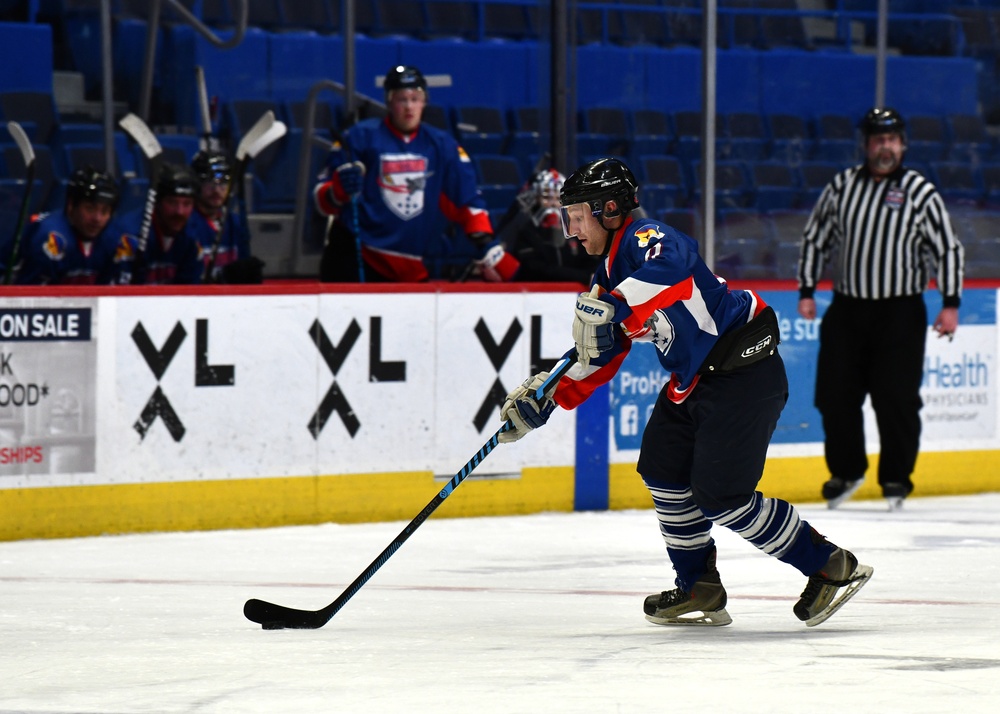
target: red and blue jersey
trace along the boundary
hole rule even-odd
[[[223,267],[238,260],[250,257],[250,237],[246,222],[240,214],[232,211],[226,211],[222,220],[221,234],[215,255],[213,276],[204,275],[206,280],[216,277]],[[219,219],[205,215],[196,208],[192,213],[188,221],[187,232],[194,236],[201,248],[207,271],[220,228]]]
[[[47,216],[32,226],[26,238],[27,248],[17,282],[22,284],[81,285],[105,285],[129,282],[136,251],[136,241],[113,219],[93,241],[80,240],[63,212]]]
[[[365,261],[389,279],[403,281],[426,279],[427,273],[421,259],[444,238],[448,223],[456,223],[468,234],[493,232],[471,160],[453,137],[444,131],[422,123],[414,134],[404,135],[393,128],[388,120],[368,119],[353,126],[345,136],[344,145],[336,144],[314,190],[314,196],[319,210],[326,215],[338,215],[354,233],[352,210],[335,174],[336,167],[351,161],[361,161],[366,167],[363,189],[356,202],[357,222]]]
[[[679,403],[696,387],[700,367],[720,336],[747,323],[767,306],[754,291],[730,289],[727,283],[712,272],[699,255],[697,241],[657,220],[629,218],[613,237],[609,254],[596,272],[594,284],[601,286],[602,298],[615,307],[614,322],[621,327],[615,330],[615,345],[585,367],[577,364],[560,383],[555,395],[555,401],[565,408],[575,408],[599,386],[611,380],[635,341],[652,343],[662,367],[671,373],[667,396]]]
[[[153,219],[144,253],[137,260],[138,268],[135,282],[150,285],[179,284],[201,284],[205,266],[202,249],[191,229],[191,218],[180,233],[174,236],[163,235],[157,226],[157,221]],[[134,236],[140,236],[144,207],[140,207],[122,216],[122,225]]]

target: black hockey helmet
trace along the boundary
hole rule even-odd
[[[85,200],[109,205],[113,208],[116,204],[119,196],[117,184],[109,174],[95,169],[89,165],[74,171],[67,185],[67,198],[70,203],[75,204]]]
[[[427,92],[427,83],[420,70],[412,66],[398,65],[391,68],[386,74],[383,85],[383,88],[387,96],[390,91],[401,89],[421,89]]]
[[[640,205],[637,196],[638,184],[631,170],[620,160],[613,158],[602,158],[590,162],[581,167],[567,178],[560,193],[560,202],[563,207],[585,202],[589,204],[596,217],[603,213],[603,205],[610,200],[616,200],[621,212],[629,213]]]
[[[194,197],[196,189],[196,178],[192,171],[185,166],[167,163],[161,167],[157,178],[156,189],[158,198],[170,196]]]
[[[200,186],[210,182],[217,182],[225,184],[229,184],[232,178],[232,167],[228,155],[224,152],[216,150],[204,150],[199,152],[192,158],[191,167]]]
[[[898,133],[905,138],[905,122],[897,110],[887,107],[874,107],[866,113],[859,124],[862,135],[865,141],[871,136],[888,133]]]

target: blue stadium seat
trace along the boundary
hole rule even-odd
[[[688,199],[688,187],[681,162],[676,156],[662,155],[648,155],[641,157],[639,165],[641,178],[639,193],[640,203],[651,216],[653,211],[686,206]]]
[[[809,130],[808,122],[804,117],[797,114],[776,113],[765,116],[765,121],[770,141],[769,155],[771,159],[797,165],[812,155],[814,150],[814,143]]]
[[[579,129],[576,139],[577,152],[579,156],[588,155],[612,155],[623,156],[628,153],[628,139],[630,132],[627,113],[621,107],[595,106],[580,110],[579,116]]]
[[[632,112],[632,120],[633,132],[630,138],[630,155],[634,163],[638,163],[645,155],[659,155],[667,153],[674,138],[673,131],[670,125],[670,117],[667,112],[655,109],[644,108]]]
[[[456,137],[464,148],[471,154],[498,154],[505,153],[508,135],[508,130],[503,112],[498,107],[482,106],[455,106],[453,110]]]
[[[944,119],[938,116],[920,115],[913,115],[906,118],[906,125],[907,143],[906,156],[914,161],[931,162],[945,160],[948,149],[947,135]]]
[[[799,175],[786,163],[771,161],[764,162],[752,162],[748,164],[750,171],[754,197],[754,204],[759,211],[765,211],[798,208],[801,198],[801,190]]]
[[[472,157],[476,169],[480,188],[487,206],[491,210],[506,209],[515,198],[524,182],[522,170],[518,162],[514,157],[505,155],[480,155]]]
[[[801,203],[805,206],[812,206],[816,202],[828,183],[843,167],[841,163],[818,161],[808,161],[799,166],[800,182],[802,189]]]
[[[718,158],[727,158],[732,160],[755,161],[763,160],[768,155],[768,143],[763,119],[761,115],[755,112],[731,112],[725,118],[725,144],[726,148],[725,153]]]
[[[953,161],[955,162],[932,162],[930,166],[932,172],[929,176],[946,202],[977,203],[983,199],[985,193],[981,177],[977,169],[970,163]]]

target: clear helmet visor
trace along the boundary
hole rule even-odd
[[[590,204],[586,202],[578,203],[560,207],[559,211],[561,223],[564,235],[567,240],[574,238],[579,239],[579,234],[585,222],[596,218],[600,216],[602,212],[600,209],[594,210]]]

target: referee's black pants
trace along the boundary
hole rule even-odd
[[[866,397],[870,396],[878,427],[881,447],[878,474],[878,484],[899,483],[912,490],[911,476],[917,459],[921,429],[920,410],[922,406],[919,390],[922,379],[927,327],[926,307],[921,295],[877,300],[858,299],[836,293],[822,320],[815,395],[815,404],[823,419],[826,463],[833,477],[854,480],[863,476],[868,467],[862,407]]]

